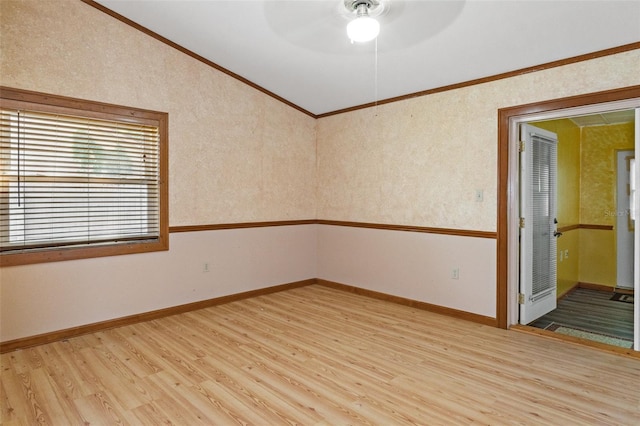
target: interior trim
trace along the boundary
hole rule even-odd
[[[306,220],[296,220],[276,221],[254,222],[231,223],[221,224],[194,225],[182,226],[169,226],[169,233],[193,232],[217,230],[239,229],[250,228],[286,226],[316,224],[318,220],[312,219],[308,219]]]
[[[321,114],[315,114],[291,102],[268,90],[233,72],[171,41],[143,26],[123,16],[92,0],[80,0],[84,3],[95,8],[177,50],[227,75],[244,83],[269,96],[307,115],[316,119],[380,105],[428,95],[499,80],[548,69],[638,49],[640,49],[640,41],[616,47],[554,61],[539,65],[472,80],[381,100]]]
[[[86,117],[103,118],[109,120],[116,118],[124,121],[149,124],[157,127],[159,133],[158,152],[158,179],[157,184],[159,208],[158,215],[158,235],[150,239],[143,238],[138,241],[120,242],[112,239],[104,244],[91,244],[65,245],[60,243],[50,248],[39,247],[34,250],[21,252],[3,252],[0,256],[0,267],[46,263],[70,260],[95,258],[169,250],[169,182],[169,113],[159,111],[52,94],[3,86],[0,86],[0,100],[4,106],[40,110],[52,113],[60,113]]]
[[[524,116],[546,112],[626,100],[640,97],[640,85],[627,87],[551,100],[498,109],[498,202],[497,219],[498,223],[497,262],[497,312],[498,326],[506,329],[508,325],[508,244],[509,238],[508,234],[509,226],[508,219],[509,195],[514,193],[514,189],[510,187],[509,176],[509,126],[511,119]]]
[[[581,224],[570,224],[572,225],[568,225],[560,227],[557,228],[557,232],[563,232],[561,233],[567,232],[578,229],[580,229]]]
[[[317,279],[317,284],[332,288],[372,298],[386,301],[439,314],[457,318],[495,327],[497,326],[496,318],[494,318],[433,304],[379,292],[321,279]]]
[[[316,118],[316,115],[297,105],[262,87],[239,75],[181,46],[137,23],[92,0],[81,0],[82,2],[99,10],[128,25],[173,48],[213,68],[263,93],[311,117]]]
[[[137,323],[239,300],[317,283],[323,285],[375,298],[405,305],[492,326],[497,326],[496,319],[458,310],[350,286],[319,279],[308,279],[306,280],[200,301],[114,319],[80,326],[4,342],[0,342],[0,353],[4,353],[33,346],[49,343],[82,335]],[[495,239],[497,236],[495,232],[422,227],[322,220],[293,220],[289,221],[256,222],[184,226],[169,227],[169,233],[194,232],[216,230],[241,229],[265,227],[318,224],[388,230],[429,233],[447,235],[486,238]]]
[[[610,231],[614,229],[614,225],[606,225],[586,224],[580,224],[579,227],[581,229],[602,230],[606,230]]]
[[[250,222],[218,224],[175,226],[169,228],[169,233],[194,232],[207,231],[266,227],[285,226],[316,224],[386,230],[413,232],[459,236],[497,239],[497,232],[443,228],[414,226],[406,225],[383,224],[343,221],[307,219],[305,220],[268,221],[266,222]]]
[[[0,353],[5,353],[34,346],[50,343],[83,335],[157,319],[245,299],[306,286],[316,284],[373,298],[462,319],[486,325],[497,326],[496,319],[454,309],[360,288],[325,280],[312,278],[300,281],[239,293],[176,306],[128,316],[75,327],[18,339],[0,343]]]
[[[381,224],[345,221],[325,220],[318,220],[317,223],[324,225],[342,226],[386,230],[413,232],[459,236],[484,238],[495,239],[497,238],[497,232],[444,228],[403,225]]]
[[[621,53],[633,50],[640,49],[640,42],[635,42],[629,44],[563,59],[525,68],[459,83],[426,90],[396,97],[384,99],[369,103],[321,114],[315,115],[316,118],[321,118],[385,104],[457,89],[495,81],[558,67]]]
[[[587,224],[574,224],[556,228],[558,232],[567,232],[573,230],[580,229],[584,229],[607,230],[613,230],[615,226],[611,225],[607,225]]]
[[[565,297],[575,290],[580,288],[599,291],[606,292],[614,292],[618,291],[616,287],[600,284],[589,283],[581,282],[575,282],[577,283],[563,293],[557,295],[557,301]],[[630,292],[633,293],[633,291]]]
[[[590,283],[582,282],[578,282],[576,286],[574,287],[580,288],[599,291],[608,292],[615,292],[615,287],[602,284]]]
[[[16,350],[49,343],[83,335],[152,320],[232,302],[245,299],[310,285],[316,283],[314,278],[300,281],[229,295],[147,312],[94,323],[61,330],[4,342],[0,342],[0,354]]]

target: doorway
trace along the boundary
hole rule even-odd
[[[499,110],[499,143],[498,152],[499,156],[498,251],[498,305],[497,318],[500,326],[506,328],[519,322],[518,302],[519,284],[519,244],[518,221],[519,215],[518,196],[518,181],[517,132],[520,123],[594,114],[640,108],[640,85],[628,88],[508,108]],[[638,342],[640,315],[637,303],[634,307],[634,346],[637,351],[640,346]],[[636,273],[634,284],[636,295],[638,292],[638,274]],[[637,253],[638,241],[638,231],[633,235]],[[634,260],[636,272],[638,268],[637,255]]]
[[[631,159],[635,156],[634,110],[630,109],[521,124],[523,128],[533,127],[538,132],[548,132],[557,139],[558,151],[555,173],[557,180],[557,209],[556,234],[557,249],[553,253],[553,262],[548,265],[557,269],[557,280],[553,283],[557,290],[557,303],[533,319],[522,315],[523,305],[521,305],[520,323],[559,334],[572,336],[629,349],[633,342],[633,296],[617,292],[626,283],[625,291],[633,289],[633,223],[629,214],[629,180]],[[552,233],[545,229],[547,241]],[[548,220],[548,228],[554,221]]]

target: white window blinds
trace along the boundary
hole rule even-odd
[[[11,253],[62,247],[151,240],[159,238],[160,230],[159,169],[159,127],[139,123],[2,107],[0,112],[0,248],[3,253]]]
[[[531,139],[531,144],[532,165],[530,175],[529,189],[531,209],[530,221],[533,228],[533,261],[532,298],[535,299],[548,294],[552,290],[556,288],[557,275],[556,264],[557,242],[554,233],[556,226],[556,201],[557,141],[543,136],[532,134]]]

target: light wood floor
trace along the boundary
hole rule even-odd
[[[474,424],[633,425],[640,419],[640,361],[553,339],[485,326],[333,289],[312,285],[45,345],[1,355],[2,422],[6,425],[23,424],[81,425],[86,424],[165,424],[188,425],[204,424],[307,425],[360,424],[392,425],[401,424],[439,425]]]

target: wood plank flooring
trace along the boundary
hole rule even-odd
[[[317,285],[312,285],[17,351],[1,355],[2,424],[98,425],[157,425],[297,424],[306,425],[363,424],[388,425],[418,424],[423,425],[517,424],[536,425],[633,425],[640,419],[640,360],[530,334],[498,329]]]
[[[564,325],[633,341],[633,304],[610,300],[614,293],[582,288],[576,288],[559,300],[556,309],[530,324],[535,327],[544,329],[553,322]]]

